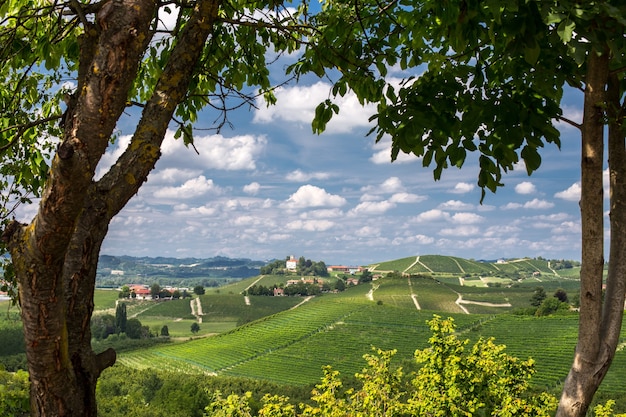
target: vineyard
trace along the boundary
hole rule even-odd
[[[577,318],[576,314],[539,318],[496,313],[498,308],[467,304],[466,309],[490,314],[464,314],[455,301],[458,294],[449,286],[427,278],[410,278],[397,278],[377,280],[370,285],[360,285],[338,294],[329,294],[309,300],[294,309],[286,310],[241,326],[224,334],[183,343],[156,346],[149,349],[122,353],[118,362],[136,368],[154,368],[191,373],[216,374],[260,379],[282,384],[305,386],[317,382],[322,375],[322,366],[330,365],[345,375],[352,375],[364,366],[363,355],[373,347],[399,350],[394,360],[405,367],[415,350],[425,347],[429,336],[426,322],[435,313],[454,317],[461,337],[475,341],[480,337],[495,337],[497,343],[506,345],[509,353],[524,359],[531,357],[536,361],[537,372],[532,383],[539,389],[551,389],[559,385],[566,375],[570,366],[577,333]],[[527,287],[508,294],[500,288],[482,292],[474,287],[462,295],[469,300],[496,302],[507,298],[521,304],[532,292]],[[619,372],[626,368],[626,352],[620,351],[601,389],[606,394],[626,393],[626,381]],[[410,297],[411,293],[416,294],[422,310],[418,310]],[[269,302],[276,297],[264,297]]]

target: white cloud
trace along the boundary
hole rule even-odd
[[[350,215],[373,214],[381,214],[395,207],[396,205],[389,201],[383,201],[375,202],[371,201],[367,201],[359,204],[349,212]]]
[[[230,137],[225,137],[221,135],[198,136],[194,137],[194,145],[198,152],[198,155],[192,150],[186,148],[182,140],[175,140],[173,131],[168,131],[162,146],[162,156],[158,166],[168,166],[172,164],[176,166],[193,166],[205,169],[236,170],[256,170],[256,159],[265,147],[268,140],[263,136],[245,135]]]
[[[335,224],[334,222],[327,220],[295,220],[286,224],[286,228],[293,230],[318,231],[325,231],[333,227]]]
[[[532,194],[536,192],[536,188],[534,184],[531,182],[525,181],[520,183],[515,186],[515,192],[519,194],[527,195],[528,194]]]
[[[438,206],[440,209],[447,210],[468,210],[473,209],[473,205],[457,200],[449,200],[447,201],[442,203]]]
[[[446,221],[450,219],[450,215],[446,212],[438,209],[433,209],[421,213],[412,219],[410,219],[414,222],[419,223],[427,223],[437,221]]]
[[[292,194],[284,204],[287,208],[295,208],[320,207],[324,206],[337,207],[343,206],[347,201],[342,196],[330,194],[323,189],[309,184],[302,186],[293,194]]]
[[[307,182],[313,179],[316,180],[325,180],[330,178],[330,174],[323,172],[305,173],[298,169],[287,174],[286,178],[288,181],[299,182]]]
[[[383,182],[380,187],[380,192],[387,193],[391,193],[401,191],[404,189],[402,182],[398,177],[390,177]]]
[[[375,194],[386,194],[395,193],[399,192],[404,191],[405,187],[404,187],[400,178],[396,177],[390,177],[378,185],[372,185],[366,186],[361,188],[361,191],[368,193]]]
[[[580,222],[569,221],[563,222],[557,226],[552,229],[552,233],[557,234],[579,234],[581,231],[581,226]]]
[[[254,123],[271,123],[279,120],[309,126],[314,118],[316,106],[327,99],[332,88],[330,84],[319,81],[311,86],[298,86],[278,88],[275,92],[277,103],[272,106],[259,105],[254,115]],[[358,127],[364,127],[369,125],[369,116],[375,113],[375,105],[361,106],[354,94],[350,92],[345,96],[333,98],[333,102],[339,106],[340,110],[338,114],[333,114],[333,119],[328,123],[326,131],[330,133],[347,133]]]
[[[480,223],[484,221],[483,217],[474,213],[461,212],[453,215],[451,219],[453,223],[460,224],[473,224]]]
[[[546,209],[554,207],[554,203],[549,202],[544,200],[536,199],[536,198],[532,200],[525,203],[523,207],[529,209]]]
[[[311,211],[301,213],[299,216],[302,219],[313,219],[334,218],[338,218],[343,215],[343,211],[337,207],[332,209],[327,209],[309,210]]]
[[[200,170],[193,170],[181,168],[166,168],[159,170],[155,170],[150,173],[148,179],[148,184],[152,185],[165,184],[173,184],[182,182],[182,181],[200,176],[203,172]]]
[[[455,187],[449,192],[457,194],[463,194],[471,192],[475,188],[473,184],[468,183],[464,182],[460,182],[455,185]]]
[[[427,197],[409,193],[401,192],[402,193],[397,193],[392,195],[390,199],[390,202],[395,203],[415,203],[420,202],[426,200]]]
[[[371,226],[364,226],[356,230],[354,234],[359,237],[370,237],[379,236],[381,232],[380,228]]]
[[[435,239],[429,236],[421,234],[416,235],[406,236],[393,238],[392,245],[396,246],[403,245],[411,244],[426,245],[432,245],[435,241]]]
[[[253,182],[249,184],[248,184],[243,187],[243,192],[250,195],[255,195],[259,192],[261,187],[259,183],[257,182]]]
[[[523,205],[519,203],[515,203],[511,202],[500,207],[501,209],[506,210],[512,210],[521,208]]]
[[[464,237],[475,235],[479,233],[480,229],[475,226],[460,226],[455,228],[445,228],[440,230],[439,234],[443,236],[447,236]]]
[[[220,187],[216,186],[211,179],[208,179],[201,175],[200,177],[186,181],[185,183],[178,187],[166,187],[158,189],[153,193],[154,197],[161,199],[171,199],[176,200],[185,199],[189,199],[204,195],[210,192],[218,195],[221,191]]]
[[[570,186],[570,187],[563,191],[558,192],[554,194],[554,197],[568,201],[572,201],[576,202],[580,200],[581,192],[581,187],[580,182],[576,182]]]

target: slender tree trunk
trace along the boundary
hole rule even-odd
[[[93,298],[98,255],[111,220],[137,192],[160,156],[159,150],[174,111],[184,97],[218,13],[221,0],[200,0],[195,5],[192,16],[182,31],[157,83],[151,99],[147,103],[129,146],[114,166],[97,182],[93,181],[95,167],[106,149],[114,127],[124,108],[142,56],[153,34],[150,27],[157,5],[151,0],[122,0],[105,3],[93,24],[86,28],[82,41],[77,93],[67,113],[65,136],[54,159],[37,215],[28,226],[14,221],[3,233],[12,257],[18,283],[31,385],[31,416],[58,416],[89,417],[98,415],[95,397],[96,382],[102,371],[115,362],[115,352],[111,350],[96,355],[91,348],[90,320],[93,310]]]
[[[558,409],[557,416],[585,416],[592,399],[608,370],[615,353],[619,338],[624,307],[624,279],[626,271],[625,219],[626,203],[624,199],[626,190],[624,186],[626,157],[624,150],[624,135],[620,129],[622,114],[615,107],[615,101],[619,107],[619,88],[616,78],[609,75],[609,53],[599,55],[592,51],[589,58],[585,92],[582,132],[581,186],[582,254],[581,283],[581,302],[579,318],[579,334],[573,364],[565,381]],[[602,298],[604,230],[603,164],[605,108],[609,117],[609,156],[611,183],[611,249],[605,302]]]

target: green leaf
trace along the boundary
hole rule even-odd
[[[557,32],[563,43],[569,43],[572,39],[573,33],[576,27],[576,23],[568,19],[566,19],[559,24],[557,28]]]
[[[521,156],[525,162],[526,170],[529,175],[540,167],[541,163],[541,157],[536,148],[530,146],[526,146],[522,149]]]

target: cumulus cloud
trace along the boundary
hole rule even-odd
[[[568,201],[572,201],[576,202],[580,200],[581,192],[581,187],[580,182],[576,182],[570,186],[570,187],[563,191],[558,192],[554,194],[554,197]]]
[[[413,218],[412,221],[418,223],[427,223],[437,221],[446,221],[450,219],[450,215],[446,212],[438,209],[433,209],[421,213]]]
[[[338,207],[342,206],[346,204],[346,199],[338,195],[329,194],[326,190],[312,185],[306,184],[308,185],[301,186],[295,193],[290,196],[284,204],[285,207],[297,209],[311,207],[321,207],[323,206]]]
[[[368,237],[379,236],[381,232],[380,228],[372,226],[363,226],[355,231],[355,235],[359,237]]]
[[[520,183],[515,186],[515,192],[519,194],[527,195],[528,194],[532,194],[536,192],[536,188],[534,184],[533,183],[528,181],[525,181]]]
[[[309,86],[282,87],[274,91],[278,102],[274,106],[268,106],[260,105],[255,112],[253,122],[258,123],[271,123],[279,120],[281,121],[309,126],[314,117],[316,106],[327,99],[332,87],[329,83],[319,81]],[[343,97],[333,98],[333,102],[339,106],[340,110],[338,114],[333,114],[333,119],[328,123],[326,131],[330,133],[347,133],[358,127],[364,127],[369,125],[369,116],[375,113],[375,105],[362,106],[354,94],[350,92]]]
[[[457,200],[449,200],[445,202],[444,202],[439,205],[439,208],[445,210],[452,210],[456,211],[463,210],[469,210],[473,208],[472,204],[465,203],[461,201]]]
[[[335,224],[334,222],[327,220],[295,220],[286,224],[287,229],[295,230],[316,231],[325,231],[333,227]]]
[[[464,182],[460,182],[455,185],[455,187],[449,192],[456,194],[463,194],[471,192],[475,188],[473,184],[468,183]]]
[[[298,169],[287,174],[286,178],[288,181],[299,182],[306,182],[312,180],[325,180],[331,177],[329,173],[321,172],[306,173]]]
[[[396,177],[390,177],[378,185],[372,185],[366,186],[361,188],[361,191],[368,193],[375,194],[387,194],[404,191],[404,187],[400,178]]]
[[[484,221],[483,217],[474,213],[465,212],[461,212],[453,215],[451,219],[453,223],[460,224],[473,224],[480,223]]]
[[[460,226],[453,228],[445,228],[440,230],[439,234],[443,236],[447,236],[464,237],[475,235],[481,232],[479,228],[475,226]]]
[[[237,170],[256,170],[256,158],[261,154],[267,143],[267,139],[263,136],[245,135],[230,137],[225,137],[219,134],[206,136],[195,136],[194,145],[197,150],[198,154],[186,148],[182,140],[174,140],[173,131],[168,131],[162,146],[162,156],[158,166],[168,166],[172,164],[177,166],[190,165],[204,169]]]
[[[524,208],[531,209],[546,209],[554,207],[554,203],[549,202],[544,200],[536,199],[536,198],[532,200],[527,202],[523,205]]]
[[[179,183],[185,180],[192,178],[198,177],[202,174],[202,170],[195,170],[180,168],[164,168],[166,169],[156,170],[150,173],[148,179],[148,184],[152,185],[157,184],[172,184]]]
[[[373,214],[381,214],[395,207],[395,204],[389,201],[380,201],[376,202],[372,201],[366,201],[359,204],[349,212],[350,215]]]
[[[554,203],[539,199],[535,198],[535,199],[528,201],[524,204],[518,203],[508,203],[500,207],[501,209],[506,210],[513,210],[522,208],[527,209],[548,209],[554,207]]]
[[[205,176],[201,176],[189,180],[180,186],[176,187],[166,187],[158,189],[153,193],[154,197],[161,199],[170,199],[174,200],[189,199],[204,195],[210,193],[219,194],[221,191],[220,187],[216,186],[211,179],[207,179]]]
[[[250,195],[255,195],[259,192],[261,187],[259,183],[257,182],[253,182],[249,184],[248,184],[243,187],[243,192]]]
[[[394,194],[390,198],[390,202],[395,203],[417,203],[426,200],[427,197],[409,193],[403,192]]]
[[[397,237],[393,239],[392,244],[396,246],[410,244],[427,245],[431,245],[435,242],[434,238],[426,235],[420,234],[415,235]]]

